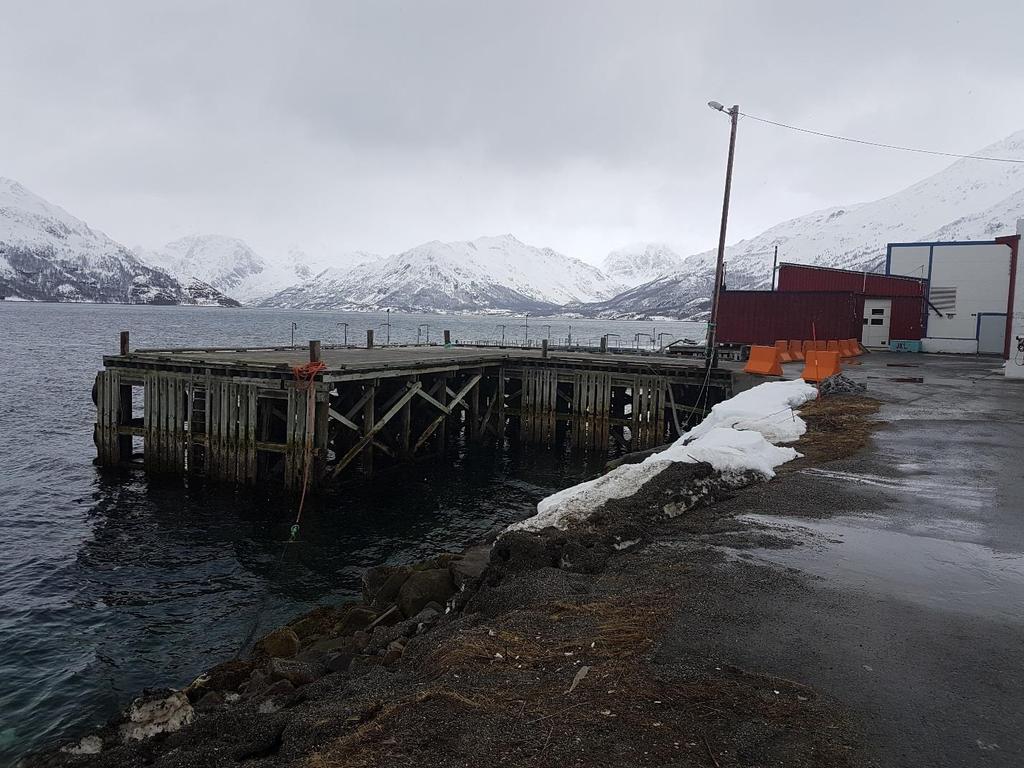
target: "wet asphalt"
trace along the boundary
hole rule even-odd
[[[701,650],[749,669],[806,683],[840,703],[862,727],[866,762],[880,766],[1024,766],[1024,381],[1004,379],[996,359],[875,353],[845,371],[850,378],[868,384],[868,395],[882,399],[881,426],[868,449],[856,456],[790,474],[726,502],[744,519],[791,539],[795,547],[732,552],[734,568],[715,599],[720,610],[681,612],[676,621],[677,652]],[[674,653],[669,639],[663,659]],[[763,577],[772,568],[778,578]]]

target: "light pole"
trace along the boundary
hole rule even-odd
[[[425,329],[426,344],[429,345],[429,331],[430,325],[426,323],[422,323],[417,326],[417,344],[419,344],[421,334],[421,330]]]
[[[291,347],[294,348],[295,346],[295,332],[298,326],[296,322],[291,322]]]
[[[740,113],[738,105],[734,105],[731,109],[727,109],[721,104],[715,101],[709,101],[707,106],[730,116],[731,120],[730,137],[722,212],[711,311],[707,333],[705,357],[707,366],[712,367],[715,362],[715,342],[718,314],[719,296],[723,279],[725,247],[736,139],[738,118]]]
[[[664,345],[662,343],[662,337],[673,335],[667,332],[662,332],[658,334],[658,340],[657,345],[658,343],[659,350],[664,349]]]
[[[504,347],[505,343],[506,324],[500,324],[495,327],[502,329],[501,330],[501,346]]]
[[[521,327],[525,328],[524,332],[525,336],[524,346],[529,346],[529,328],[528,323],[529,317],[529,313],[526,313],[525,318],[525,323]]]
[[[348,331],[349,323],[345,322],[337,322],[337,326],[343,327],[344,331],[344,340],[343,345],[347,348],[347,335]]]
[[[614,333],[610,333],[605,335],[607,342],[608,346],[611,347],[611,338],[614,337],[618,340],[617,346],[621,346],[621,338],[620,334]]]

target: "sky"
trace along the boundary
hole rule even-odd
[[[129,246],[153,247],[195,232],[241,237],[271,260],[293,247],[341,259],[346,252],[394,253],[429,240],[452,240],[512,232],[521,240],[597,263],[612,249],[640,241],[668,242],[684,255],[713,248],[717,243],[729,118],[706,107],[711,99],[769,119],[876,141],[968,154],[1024,127],[1024,59],[1020,52],[1024,7],[1018,2],[727,2],[556,0],[261,1],[71,2],[0,0],[0,176],[8,176]],[[883,197],[947,166],[943,158],[878,150],[795,133],[745,119],[740,121],[729,231],[730,243],[810,210]]]

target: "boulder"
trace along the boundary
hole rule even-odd
[[[308,652],[320,652],[329,654],[338,653],[344,653],[353,654],[358,653],[361,649],[357,641],[353,636],[343,636],[318,640],[309,646]]]
[[[219,664],[197,679],[184,690],[193,705],[212,691],[236,691],[240,685],[247,680],[255,667],[255,663],[249,660],[230,660]]]
[[[333,635],[347,635],[364,629],[378,617],[378,613],[373,609],[361,606],[357,606],[350,609],[340,621],[336,625],[333,630]]]
[[[441,569],[434,569],[412,572],[399,590],[397,603],[403,615],[408,618],[416,615],[430,602],[445,604],[455,591],[455,586],[448,567]]]
[[[294,657],[298,652],[300,644],[299,638],[295,631],[287,627],[282,627],[268,634],[257,643],[256,650],[269,657],[286,658]]]
[[[479,578],[489,563],[491,549],[488,545],[469,549],[460,557],[449,562],[448,567],[453,579],[456,588],[461,588],[465,584]]]
[[[294,631],[300,640],[304,642],[314,636],[326,633],[343,617],[345,606],[320,606],[308,612],[302,616],[290,622],[287,626]]]
[[[412,572],[411,568],[407,566],[377,566],[366,571],[363,576],[363,593],[367,603],[379,608],[393,603],[405,581]]]
[[[286,680],[297,688],[315,681],[320,675],[316,667],[296,660],[277,658],[272,658],[267,666],[267,675],[272,681]]]

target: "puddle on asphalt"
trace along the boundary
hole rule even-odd
[[[947,478],[924,470],[920,465],[898,463],[897,468],[906,473],[897,477],[888,477],[874,474],[815,468],[802,469],[801,474],[870,486],[891,491],[904,497],[910,496],[916,500],[924,498],[938,502],[948,508],[967,508],[981,509],[990,504],[996,488],[989,486],[965,485],[956,478]]]
[[[786,549],[764,549],[750,552],[755,558],[804,571],[840,586],[881,593],[930,607],[1022,623],[1024,599],[1024,556],[997,552],[978,544],[892,530],[880,527],[881,519],[839,518],[812,521],[765,515],[744,515],[742,519],[799,538],[804,545]],[[953,529],[962,521],[947,521]]]

